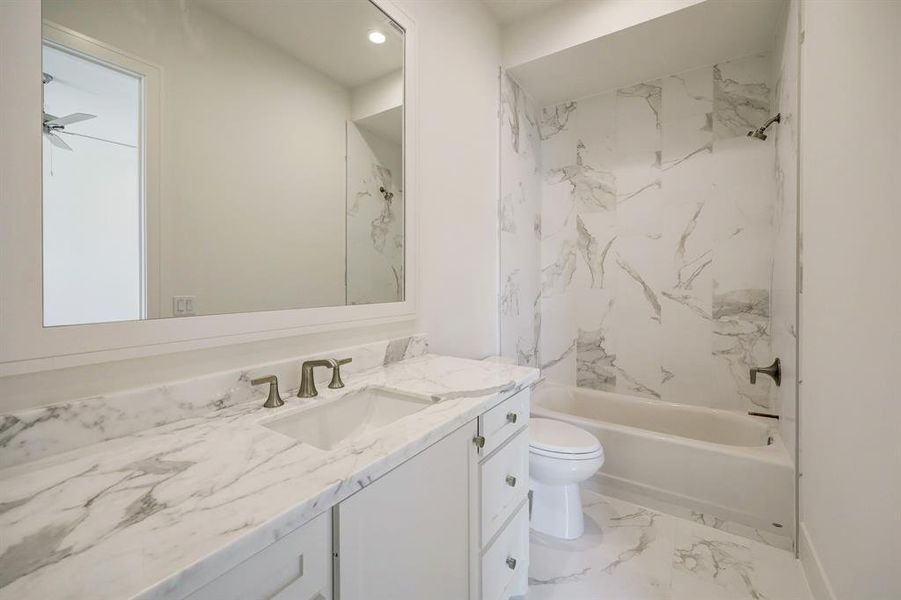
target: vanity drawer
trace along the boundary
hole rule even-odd
[[[484,444],[479,450],[482,457],[488,456],[519,430],[526,426],[529,416],[529,408],[530,390],[526,389],[514,395],[488,411],[479,417],[479,434],[484,440]]]
[[[529,484],[528,430],[524,428],[511,439],[506,445],[480,465],[481,509],[481,544],[485,545],[493,538],[512,513],[526,497]]]
[[[249,600],[253,599],[292,600],[330,600],[332,596],[331,511],[327,511],[241,563],[187,597],[191,600]]]
[[[524,579],[527,575],[528,567],[528,502],[523,502],[517,509],[516,514],[493,543],[481,557],[481,600],[507,600],[516,587],[517,593],[522,593],[519,588],[523,588]]]

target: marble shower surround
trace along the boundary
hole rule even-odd
[[[353,121],[347,121],[347,136],[346,281],[346,303],[351,305],[402,301],[404,297],[404,197],[402,188],[402,149],[400,145],[359,127]],[[379,188],[389,191],[388,198]]]
[[[779,75],[775,91],[777,110],[782,116],[781,124],[773,131],[775,150],[776,198],[774,215],[775,233],[775,249],[771,301],[772,343],[774,355],[781,357],[783,385],[774,389],[774,402],[780,416],[781,435],[794,459],[796,442],[797,406],[796,394],[797,374],[797,300],[796,285],[798,250],[797,243],[798,197],[799,31],[799,18],[800,4],[798,0],[792,0],[787,3],[779,64]]]
[[[505,72],[501,74],[501,121],[500,125],[501,163],[500,175],[502,192],[499,205],[500,251],[501,256],[499,313],[501,354],[516,361],[520,365],[539,366],[538,348],[541,326],[540,302],[541,178],[540,157],[541,151],[537,109],[533,101]]]
[[[390,364],[425,354],[428,350],[427,337],[418,335],[340,349],[312,356],[301,356],[276,362],[209,374],[156,386],[69,401],[0,415],[0,469],[39,459],[78,448],[134,434],[147,429],[224,410],[255,398],[265,398],[269,386],[251,386],[250,381],[257,377],[273,374],[278,377],[281,394],[285,397],[300,386],[300,365],[305,360],[327,356],[352,357],[352,362],[341,368],[345,378],[361,371]],[[320,384],[328,383],[328,374],[319,372]]]
[[[507,250],[502,232],[502,277],[531,268],[534,246],[538,245],[540,294],[535,303],[538,362],[547,378],[561,383],[725,409],[772,410],[769,381],[748,384],[748,367],[771,360],[770,313],[775,197],[773,145],[744,137],[771,116],[770,62],[768,56],[748,56],[535,111],[526,100],[515,103],[528,116],[517,119],[521,137],[524,121],[537,118],[540,156],[527,162],[502,132],[502,198],[517,188],[532,190],[529,169],[535,164],[541,173],[539,242],[519,238],[518,254]],[[506,306],[522,306],[527,299],[506,289]],[[502,343],[502,353],[519,361],[522,357]],[[509,322],[502,313],[502,338]],[[525,318],[516,322],[523,333]]]

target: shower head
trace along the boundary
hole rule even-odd
[[[760,127],[755,130],[749,131],[747,134],[748,137],[752,137],[761,140],[766,140],[768,136],[766,135],[765,130],[773,124],[781,122],[781,113],[777,113],[775,116],[766,121],[764,125]]]

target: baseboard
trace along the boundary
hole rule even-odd
[[[806,525],[802,520],[799,527],[800,533],[800,558],[807,582],[814,600],[838,600],[831,585],[807,530]]]

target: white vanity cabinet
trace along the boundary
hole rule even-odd
[[[303,600],[504,600],[527,592],[528,550],[528,441],[529,389],[500,402],[475,419],[441,439],[375,481],[361,483],[361,490],[188,596],[192,600],[262,599]]]
[[[514,595],[527,594],[529,553],[528,491],[528,425],[530,392],[527,388],[494,407],[479,417],[478,462],[475,471],[477,493],[473,495],[475,519],[471,522],[473,545],[471,556],[471,571],[476,574],[470,597],[482,600],[505,600]]]
[[[332,534],[331,511],[326,511],[249,558],[188,596],[188,600],[332,600]]]
[[[469,474],[471,459],[475,454],[473,440],[477,430],[475,420],[444,438],[334,508],[337,546],[335,595],[342,600],[459,600],[469,597],[469,543],[470,495]]]

